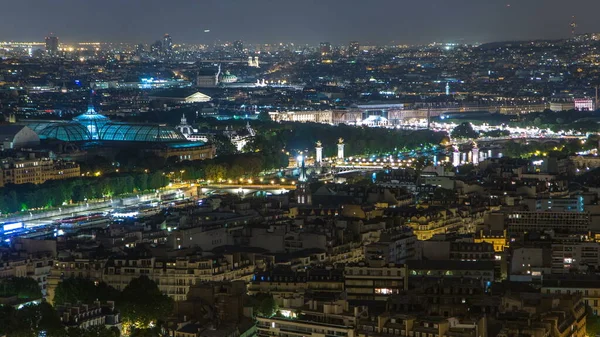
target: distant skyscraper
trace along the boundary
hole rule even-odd
[[[157,57],[161,55],[162,54],[162,50],[163,44],[160,40],[157,41],[151,45],[150,50],[151,54],[155,57]]]
[[[445,88],[445,92],[446,96],[449,96],[450,94],[450,87],[449,82],[447,82]]]
[[[348,52],[349,56],[355,57],[359,55],[360,51],[360,46],[358,41],[352,41],[351,43],[350,41]]]
[[[323,42],[321,43],[320,44],[320,50],[321,56],[330,56],[332,52],[332,47],[330,43],[328,42]]]
[[[234,51],[239,54],[242,54],[244,50],[244,45],[242,41],[238,40],[233,43]]]
[[[58,54],[59,41],[58,37],[51,35],[52,36],[47,36],[45,39],[45,45],[46,53],[53,56]]]
[[[571,33],[574,37],[576,35],[576,31],[577,25],[575,18],[575,16],[572,16],[572,20],[570,24],[571,29]]]
[[[141,55],[145,52],[145,48],[143,44],[138,44],[136,47],[136,53],[137,55]]]
[[[173,47],[172,39],[170,35],[169,34],[165,34],[163,38],[162,51],[163,49],[164,54],[169,55],[171,54]]]

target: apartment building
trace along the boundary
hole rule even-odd
[[[378,316],[376,320],[364,320],[360,322],[357,333],[357,337],[366,337],[374,335],[384,337],[395,337],[399,336],[404,337],[487,337],[487,321],[484,315],[471,318],[449,317],[435,317],[395,314],[387,312]]]
[[[107,261],[105,271],[102,275],[102,280],[118,290],[124,289],[132,279],[144,275],[155,281],[159,289],[165,294],[177,301],[182,301],[186,300],[189,289],[193,285],[208,281],[232,281],[239,280],[250,281],[255,269],[255,258],[253,254],[234,253],[216,257],[188,257],[165,259],[161,259],[154,257],[126,258],[114,258]]]
[[[507,214],[505,218],[505,226],[509,236],[515,234],[521,234],[529,232],[540,232],[552,230],[557,232],[580,233],[588,233],[591,217],[589,212],[559,211],[515,211]]]
[[[47,158],[42,159],[30,159],[26,160],[4,159],[0,164],[0,169],[2,172],[2,178],[0,181],[1,186],[8,184],[41,184],[50,180],[57,180],[73,178],[81,176],[79,164],[73,162],[57,161]]]
[[[596,268],[600,266],[600,244],[593,242],[572,242],[567,241],[563,242],[557,242],[552,244],[552,274],[562,274],[585,271],[590,268]]]
[[[471,278],[479,280],[482,284],[494,282],[495,277],[495,266],[493,261],[467,261],[445,260],[428,260],[414,261],[407,261],[409,274],[411,276],[449,278]]]
[[[566,276],[551,275],[543,278],[541,289],[542,294],[570,295],[577,294],[582,296],[584,303],[590,307],[596,316],[600,311],[600,277],[597,275],[576,275]]]
[[[293,270],[288,267],[283,266],[264,272],[255,274],[248,286],[248,293],[252,295],[258,293],[268,293],[272,294],[278,303],[283,303],[282,299],[287,298],[293,298],[308,291],[337,294],[343,292],[344,288],[344,274],[343,269],[323,268],[317,268],[315,267],[302,270]]]
[[[304,123],[308,122],[312,123],[316,123],[333,124],[333,111],[331,110],[316,111],[312,110],[302,110],[298,111],[274,112],[268,112],[272,120],[278,122],[300,122]]]
[[[88,329],[94,327],[106,327],[108,328],[115,327],[121,330],[120,314],[115,310],[115,303],[110,301],[103,305],[98,301],[97,301],[90,305],[84,304],[68,304],[55,307],[57,312],[61,320],[62,324],[69,328],[75,328]]]
[[[269,318],[257,316],[257,324],[258,336],[263,337],[271,336],[286,337],[299,335],[304,336],[328,336],[351,337],[356,336],[355,331],[356,325],[359,319],[368,317],[368,311],[367,307],[349,306],[348,302],[344,300],[321,302],[310,300],[306,306],[293,313],[289,313],[288,317],[282,315]]]
[[[431,209],[419,211],[409,217],[405,225],[412,227],[413,230],[418,240],[429,240],[435,235],[458,231],[463,225],[463,220],[456,209],[445,209],[436,207]]]
[[[388,297],[401,291],[408,289],[408,270],[406,265],[402,265],[391,263],[383,263],[383,260],[378,262],[349,264],[344,267],[344,287],[346,291],[348,299],[386,301]]]
[[[500,231],[485,230],[481,230],[478,234],[474,239],[474,243],[479,243],[484,242],[492,244],[493,248],[496,253],[501,253],[509,247],[506,230]]]
[[[558,337],[586,337],[586,308],[582,295],[575,293],[570,295],[564,294],[528,293],[508,292],[502,296],[502,302],[499,307],[500,314],[496,316],[496,320],[501,321],[504,326],[513,327],[518,327],[521,331],[530,329],[532,327],[540,328],[539,323],[544,323],[546,332],[545,336]]]
[[[415,257],[415,246],[417,242],[417,238],[413,233],[412,229],[408,228],[404,228],[398,229],[387,230],[381,233],[380,236],[379,242],[369,244],[364,247],[364,252],[367,262],[376,261],[383,261],[386,263],[394,263],[401,264]]]
[[[77,259],[66,261],[56,261],[48,279],[48,295],[50,300],[52,299],[57,285],[63,279],[71,277],[80,277],[99,282],[104,282],[118,290],[124,289],[132,279],[142,276],[146,276],[156,282],[161,291],[177,301],[184,301],[191,286],[207,281],[228,281],[243,280],[247,282],[251,280],[254,273],[256,260],[254,254],[233,253],[220,256],[206,257],[195,257],[161,258],[145,256],[129,257],[118,257],[100,260],[86,259]]]

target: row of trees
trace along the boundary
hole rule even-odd
[[[472,124],[468,122],[463,122],[454,128],[451,133],[451,137],[455,139],[475,139],[479,137],[479,133],[473,129]]]
[[[534,126],[540,128],[547,128],[555,132],[562,130],[574,130],[582,132],[594,132],[598,131],[598,125],[595,120],[585,121],[588,118],[595,118],[595,112],[573,110],[556,112],[549,110],[545,110],[540,112],[523,115],[520,122],[513,122],[519,126]]]
[[[33,279],[28,277],[13,277],[0,280],[0,297],[10,297],[15,296],[21,300],[36,300],[42,298],[42,293],[37,282]]]
[[[109,198],[128,194],[154,190],[164,187],[173,179],[193,180],[200,179],[206,179],[216,181],[222,179],[237,179],[241,177],[255,177],[262,171],[287,167],[288,163],[288,156],[283,152],[272,149],[259,152],[222,156],[209,160],[205,160],[174,162],[164,165],[165,171],[159,170],[150,172],[146,169],[137,168],[118,173],[101,174],[99,177],[87,176],[57,181],[48,181],[40,185],[26,184],[8,185],[0,189],[0,212],[9,213],[31,209],[57,207],[64,204],[79,203],[92,199]]]
[[[261,152],[219,157],[207,163],[204,167],[205,179],[215,181],[223,179],[231,179],[236,180],[242,177],[254,177],[263,171],[277,169],[288,166],[288,156],[280,151],[277,153]]]
[[[169,183],[169,179],[161,170],[150,173],[140,172],[116,173],[95,177],[81,177],[65,180],[48,181],[40,185],[28,184],[8,185],[0,189],[0,212],[9,213],[35,208],[42,208],[57,207],[67,203],[79,203],[89,199],[109,198],[115,196],[157,189],[165,186]]]
[[[224,179],[236,179],[246,177],[255,177],[261,172],[288,166],[288,156],[280,151],[277,153],[258,152],[218,156],[215,158],[207,160],[183,161],[170,166],[168,175],[173,179],[193,180],[202,179],[217,181]]]
[[[569,140],[562,140],[558,146],[556,143],[540,143],[532,141],[527,143],[524,143],[512,141],[506,142],[503,146],[503,152],[504,156],[514,158],[524,158],[548,156],[566,156],[578,152],[595,148],[598,143],[596,136],[591,136],[583,143],[579,140],[575,139]]]
[[[549,110],[545,111],[521,115],[518,120],[513,120],[515,116],[501,115],[497,114],[484,117],[479,116],[475,116],[466,123],[471,123],[475,125],[490,124],[494,124],[498,125],[502,124],[514,127],[536,127],[542,129],[548,129],[554,132],[573,130],[583,133],[592,132],[597,132],[599,127],[596,121],[595,112],[573,110],[556,112]],[[446,119],[440,122],[450,123],[457,121],[452,119]]]
[[[491,130],[486,132],[482,132],[482,136],[487,137],[507,137],[511,134],[509,130],[495,129],[497,130]]]
[[[344,125],[333,126],[319,123],[286,123],[276,124],[263,124],[258,126],[259,134],[252,142],[248,144],[245,150],[255,152],[259,151],[271,154],[281,153],[282,150],[289,151],[302,151],[306,150],[313,151],[316,142],[321,141],[324,148],[324,156],[336,156],[338,139],[343,138],[346,145],[345,152],[347,156],[393,152],[397,149],[404,148],[413,149],[429,145],[436,145],[442,142],[446,135],[445,133],[426,130],[413,131],[382,128],[359,127]]]

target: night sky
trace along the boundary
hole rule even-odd
[[[0,9],[0,40],[29,41],[41,41],[49,32],[53,32],[63,41],[153,42],[166,33],[172,34],[174,42],[199,43],[210,43],[240,39],[250,43],[292,42],[313,44],[322,41],[345,44],[350,40],[357,40],[364,44],[404,43],[451,42],[481,42],[522,39],[559,38],[569,36],[571,16],[576,15],[579,32],[600,32],[600,21],[596,18],[600,9],[600,1],[594,0],[332,0],[3,0]],[[204,33],[204,29],[210,29],[211,33]]]

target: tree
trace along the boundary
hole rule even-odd
[[[132,329],[131,334],[130,332],[130,337],[158,337],[162,336],[161,332],[159,327],[154,327],[152,328],[142,329],[136,328]]]
[[[258,120],[264,122],[271,122],[272,120],[269,114],[266,110],[264,110],[259,113]]]
[[[505,130],[497,129],[496,130],[492,130],[490,131],[484,132],[484,136],[487,137],[506,137],[510,135],[510,131],[509,130]]]
[[[474,172],[475,172],[475,166],[472,164],[466,164],[461,166],[457,169],[457,173],[463,176],[465,176],[469,175]]]
[[[600,318],[596,315],[594,315],[593,311],[590,306],[586,306],[586,315],[587,313],[586,322],[586,330],[587,336],[594,336],[594,337],[600,334]]]
[[[119,337],[120,333],[119,329],[115,327],[107,328],[104,326],[93,326],[86,329],[76,327],[72,327],[68,329],[67,333],[67,337]]]
[[[37,323],[37,331],[46,331],[47,336],[63,336],[65,331],[64,332],[64,327],[58,314],[54,308],[45,301],[36,306],[39,311],[39,315],[40,319]]]
[[[119,294],[117,290],[102,282],[97,285],[90,280],[82,278],[67,278],[59,283],[55,291],[53,302],[56,305],[61,305],[65,303],[75,303],[80,302],[86,304],[90,304],[97,300],[103,301],[114,300],[118,298]]]
[[[164,319],[169,316],[173,308],[173,300],[161,292],[155,282],[144,276],[132,280],[123,290],[117,303],[124,323],[130,327],[134,327],[140,329],[146,329],[150,327],[150,323],[156,322]]]
[[[33,300],[42,298],[42,293],[38,284],[34,279],[26,277],[12,277],[14,278],[5,279],[0,282],[0,296],[7,297],[12,296],[16,296],[20,299]]]
[[[226,171],[228,171],[227,176],[231,179],[236,180],[244,176],[246,172],[245,168],[239,165],[235,164],[234,164]]]
[[[38,305],[33,304],[27,305],[17,310],[10,306],[0,306],[0,334],[14,337],[37,337],[41,331],[45,331],[47,336],[52,337],[64,337],[65,331],[58,315],[52,306],[45,302],[43,302]]]
[[[218,134],[210,137],[209,142],[213,144],[216,148],[217,155],[221,156],[225,155],[229,155],[237,153],[237,150],[229,138],[224,135]]]
[[[206,166],[205,171],[205,179],[217,182],[222,180],[226,178],[227,172],[226,168],[222,165],[218,164],[210,164]]]
[[[138,191],[146,191],[148,188],[148,175],[145,173],[141,174],[137,174],[134,178],[134,184]]]
[[[277,310],[277,306],[275,300],[271,294],[263,293],[259,293],[249,297],[249,301],[254,310],[256,314],[267,317],[273,316]]]
[[[462,139],[475,139],[479,137],[479,133],[475,131],[472,126],[470,122],[465,122],[457,126],[452,130],[451,135],[453,138]]]

